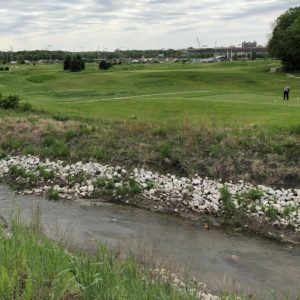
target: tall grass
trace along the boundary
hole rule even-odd
[[[0,299],[6,300],[17,299],[88,299],[134,299],[138,300],[145,299],[196,299],[194,292],[188,289],[180,292],[169,283],[162,283],[159,278],[142,272],[134,258],[130,257],[122,261],[117,258],[115,254],[105,247],[100,247],[94,256],[87,256],[77,253],[71,254],[64,249],[63,245],[56,244],[41,233],[38,226],[24,226],[17,217],[12,220],[9,234],[0,228]]]

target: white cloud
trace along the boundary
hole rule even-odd
[[[0,11],[0,44],[3,51],[12,45],[15,49],[29,49],[44,48],[51,43],[53,49],[78,50],[84,47],[88,50],[95,50],[98,46],[112,50],[116,48],[128,49],[165,48],[181,48],[197,45],[196,41],[197,35],[203,44],[214,45],[215,41],[220,45],[240,44],[244,40],[256,40],[260,43],[265,43],[271,30],[270,26],[281,13],[289,8],[297,5],[298,0],[233,0],[229,1],[219,0],[83,0],[62,0],[58,1],[48,0],[29,0],[25,2],[20,0],[10,0],[1,4]]]

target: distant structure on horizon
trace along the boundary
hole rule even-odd
[[[250,42],[251,41],[247,42],[245,40],[242,44],[242,48],[245,49],[255,48],[257,47],[257,43],[256,41]]]
[[[191,48],[186,49],[186,55],[206,58],[207,57],[221,57],[226,60],[241,59],[254,59],[258,57],[266,57],[268,54],[268,49],[263,46],[259,46],[256,41],[248,42],[244,41],[241,45],[237,46],[222,47],[206,48],[195,48],[189,47]]]

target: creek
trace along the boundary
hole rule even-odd
[[[211,291],[217,289],[236,290],[248,295],[254,295],[259,299],[273,299],[271,293],[272,289],[279,299],[284,298],[283,293],[288,291],[291,300],[300,295],[300,249],[258,237],[227,232],[221,228],[204,229],[201,222],[193,222],[171,215],[155,213],[133,207],[104,203],[100,206],[86,206],[70,201],[50,201],[41,197],[14,195],[7,186],[0,185],[0,215],[8,219],[19,210],[23,221],[29,222],[32,218],[37,205],[41,213],[41,222],[46,233],[52,237],[63,236],[73,242],[83,250],[93,249],[98,243],[105,243],[111,247],[123,247],[136,251],[149,251],[156,259],[164,262],[177,271],[185,271],[194,276],[200,281],[205,282]]]

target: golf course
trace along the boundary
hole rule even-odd
[[[188,121],[190,126],[209,125],[221,127],[261,126],[272,127],[287,127],[299,125],[300,101],[300,79],[291,77],[282,72],[270,73],[271,68],[280,67],[280,62],[272,60],[224,62],[210,64],[184,64],[180,63],[143,65],[125,65],[117,66],[107,71],[99,70],[97,64],[88,64],[84,72],[74,73],[64,72],[61,65],[23,65],[13,66],[9,72],[1,72],[0,77],[0,93],[5,94],[18,94],[22,101],[29,102],[36,109],[73,118],[77,118],[116,121],[126,121],[133,119],[137,122],[155,123],[167,125],[176,125],[181,126]],[[289,102],[282,101],[283,87],[288,84],[291,89],[291,98]]]

